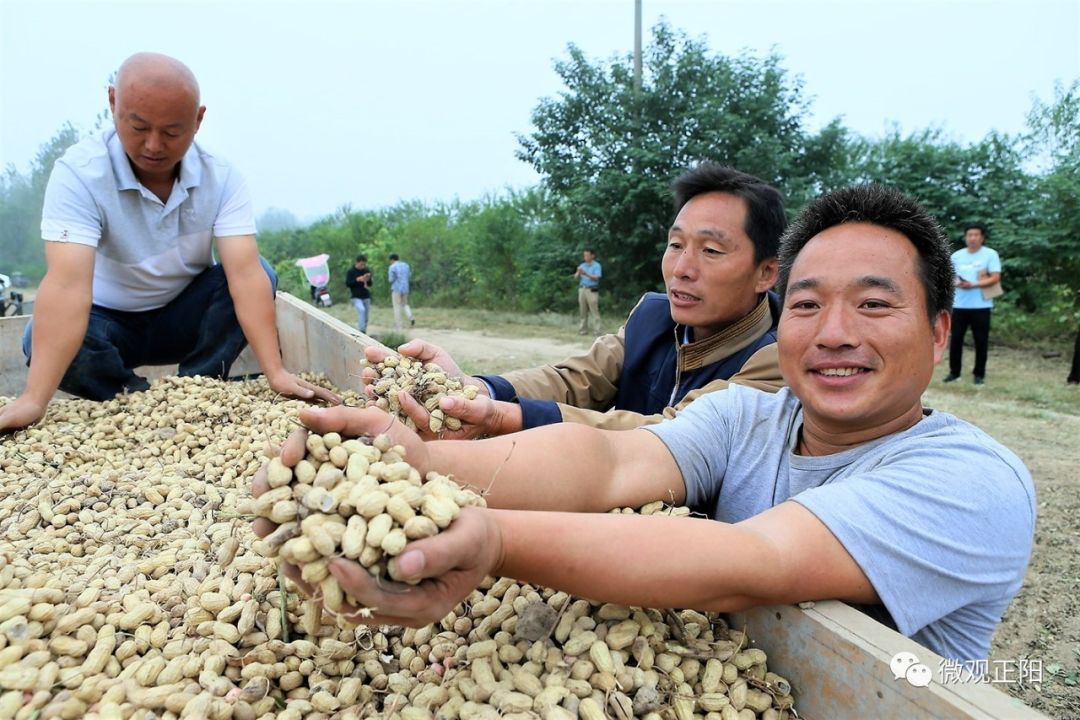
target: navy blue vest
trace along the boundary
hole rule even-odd
[[[614,408],[648,415],[660,413],[664,408],[678,403],[688,392],[702,387],[715,380],[726,380],[738,372],[749,358],[763,347],[776,342],[776,329],[779,316],[779,300],[776,294],[769,292],[769,303],[772,320],[770,330],[744,348],[722,360],[691,371],[685,371],[679,379],[679,388],[675,390],[677,359],[676,324],[671,318],[669,301],[665,293],[647,293],[629,319],[625,328],[624,363],[620,377]]]

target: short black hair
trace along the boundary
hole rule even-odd
[[[986,226],[978,221],[973,223],[969,223],[964,226],[964,234],[966,235],[967,232],[972,229],[979,230],[985,238],[988,236],[988,232]]]
[[[844,223],[861,222],[878,225],[901,233],[914,245],[919,257],[918,265],[919,277],[924,289],[928,315],[932,323],[942,311],[951,310],[954,293],[954,272],[949,244],[939,223],[914,200],[894,188],[875,184],[866,184],[839,189],[825,194],[810,202],[793,221],[781,241],[779,257],[779,291],[782,301],[785,296],[792,266],[799,252],[813,237],[830,228]]]
[[[586,252],[591,254],[596,255],[595,250],[591,247],[587,247],[583,249],[583,252]]]
[[[779,240],[787,225],[783,196],[778,190],[756,177],[721,164],[705,160],[679,176],[672,184],[675,214],[679,213],[685,204],[698,195],[713,192],[729,193],[742,199],[748,207],[744,230],[753,243],[755,251],[754,260],[758,263],[777,256]]]
[[[355,261],[356,262],[360,262],[362,261],[366,263],[367,259],[366,255],[361,254],[356,256]]]
[[[389,259],[394,261],[399,260],[399,258],[398,254],[394,253],[393,253],[389,255]]]

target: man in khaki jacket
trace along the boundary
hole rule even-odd
[[[781,193],[757,178],[713,163],[703,163],[680,176],[673,184],[676,214],[661,264],[667,293],[646,293],[617,334],[600,336],[586,354],[556,364],[494,376],[464,377],[451,357],[438,347],[417,339],[398,348],[403,354],[436,363],[481,391],[476,399],[443,398],[442,411],[463,421],[461,431],[443,431],[442,438],[464,438],[502,434],[561,421],[576,422],[607,429],[630,429],[669,418],[702,394],[723,389],[731,382],[773,392],[783,386],[776,350],[776,328],[780,310],[776,296],[769,291],[777,279],[777,246],[786,223]],[[405,392],[401,395],[402,408],[421,429],[427,427],[428,412]],[[367,360],[378,363],[386,354],[378,348],[366,348]]]

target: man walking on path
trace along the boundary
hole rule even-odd
[[[595,334],[601,333],[598,296],[599,281],[602,275],[601,264],[595,260],[595,254],[592,248],[588,248],[583,251],[584,261],[577,267],[574,277],[579,279],[579,287],[578,296],[581,319],[579,334],[586,335],[588,331],[588,320],[591,314],[594,320]]]
[[[351,293],[351,301],[358,315],[357,325],[360,332],[366,334],[370,310],[371,299],[370,288],[372,280],[371,270],[367,266],[367,257],[361,254],[356,256],[354,266],[347,272],[346,283]]]
[[[1001,263],[997,252],[985,246],[986,230],[982,224],[974,223],[966,226],[964,238],[966,247],[952,254],[956,289],[953,310],[949,362],[949,373],[943,381],[948,383],[959,379],[961,375],[964,338],[970,326],[975,348],[974,385],[984,385],[993,300],[987,297],[986,289],[1000,282],[1001,274]]]
[[[409,304],[411,269],[407,262],[400,260],[398,254],[394,253],[389,256],[390,264],[388,271],[388,278],[391,290],[395,322],[395,328],[399,333],[403,331],[402,316],[403,310],[411,326],[415,326],[415,319]]]

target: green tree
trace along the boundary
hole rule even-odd
[[[49,141],[41,146],[30,166],[29,175],[23,176],[10,164],[0,176],[0,257],[5,271],[22,271],[32,278],[41,278],[45,271],[44,249],[40,233],[41,214],[45,189],[55,161],[72,145],[79,140],[79,134],[70,123],[65,123]]]
[[[557,98],[542,99],[532,114],[535,131],[519,138],[518,158],[530,163],[542,176],[544,187],[552,193],[563,246],[574,251],[564,261],[572,269],[583,246],[594,246],[605,265],[605,275],[629,297],[659,286],[658,262],[673,215],[669,186],[678,173],[702,159],[726,163],[793,192],[799,200],[839,181],[832,168],[845,162],[845,131],[835,122],[816,136],[807,132],[802,121],[807,109],[800,80],[787,74],[776,55],[728,57],[710,52],[705,44],[661,23],[652,29],[652,39],[644,53],[641,91],[634,90],[631,56],[617,56],[606,62],[592,62],[575,45],[569,45],[569,57],[554,66],[566,86]]]
[[[1024,194],[1033,205],[1025,225],[1016,229],[1015,249],[1033,287],[1040,288],[1044,293],[1032,292],[1054,315],[1062,331],[1072,333],[1080,316],[1080,78],[1067,86],[1057,84],[1051,102],[1036,101],[1027,119],[1028,130],[1024,138],[1024,152],[1035,161],[1035,176]]]

